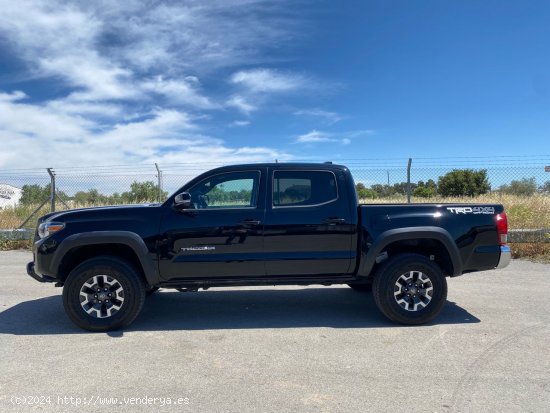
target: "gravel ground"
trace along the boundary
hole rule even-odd
[[[550,404],[550,265],[515,260],[504,270],[470,274],[449,281],[449,302],[440,317],[428,326],[406,327],[393,324],[382,317],[369,294],[356,292],[347,287],[292,287],[216,289],[194,293],[181,293],[164,290],[147,299],[143,312],[127,330],[111,333],[87,333],[73,326],[63,312],[60,289],[36,282],[25,274],[25,264],[32,258],[28,252],[0,252],[0,411],[159,411],[276,411],[281,412],[316,411],[548,411]]]

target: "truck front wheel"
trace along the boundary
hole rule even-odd
[[[86,260],[71,271],[65,282],[63,292],[63,302],[65,310],[70,319],[78,326],[89,331],[109,331],[129,325],[137,316],[141,310],[144,303],[146,291],[144,283],[141,277],[129,263],[114,257],[103,256]]]
[[[447,285],[446,280],[440,268],[432,261],[422,255],[416,254],[399,254],[386,261],[376,272],[373,284],[373,295],[376,305],[385,316],[395,322],[411,325],[422,324],[430,321],[438,315],[445,305],[447,294]]]

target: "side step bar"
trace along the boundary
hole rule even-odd
[[[345,284],[349,282],[356,281],[358,277],[352,276],[327,276],[321,277],[317,276],[311,277],[304,276],[296,277],[274,277],[266,278],[255,277],[245,278],[191,279],[183,279],[160,283],[159,287],[164,288],[181,288],[189,290],[195,290],[199,288],[203,288],[233,286],[251,286],[274,285],[311,285],[315,284],[320,285]]]

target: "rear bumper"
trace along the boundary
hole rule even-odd
[[[496,267],[498,269],[504,268],[508,266],[511,260],[511,250],[509,246],[505,245],[501,246],[500,247],[500,256],[499,261]]]

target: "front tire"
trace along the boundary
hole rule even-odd
[[[65,282],[63,290],[63,305],[68,316],[78,327],[91,331],[109,331],[124,327],[133,322],[141,310],[144,304],[146,289],[140,274],[127,262],[114,257],[103,256],[86,260],[71,271]]]
[[[373,285],[373,295],[376,305],[385,316],[395,322],[410,325],[414,325],[426,323],[437,317],[442,310],[446,302],[447,292],[447,285],[446,280],[439,266],[424,256],[417,254],[401,254],[391,258],[382,265],[375,274]]]

